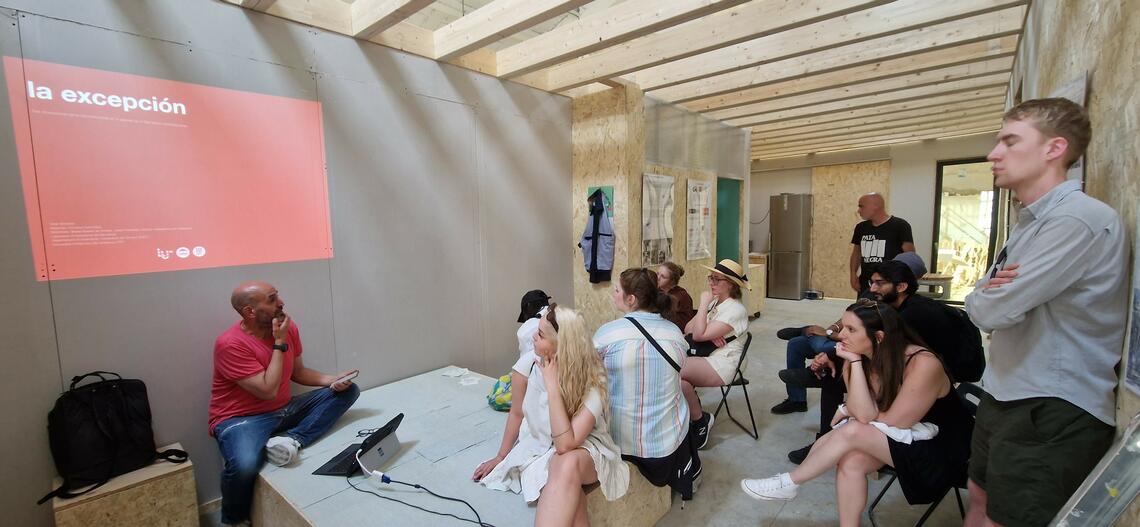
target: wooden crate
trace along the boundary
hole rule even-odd
[[[54,498],[52,502],[56,527],[84,527],[107,526],[127,527],[142,526],[172,526],[197,527],[199,523],[197,512],[197,501],[193,465],[190,460],[180,464],[175,464],[161,460],[151,465],[117,477],[90,493],[71,499]],[[157,449],[161,451],[171,448],[182,449],[180,444],[176,443]],[[58,486],[62,481],[57,477],[52,485]]]

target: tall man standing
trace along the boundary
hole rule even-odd
[[[989,154],[996,186],[1011,190],[1022,205],[1016,225],[989,274],[981,279],[965,302],[970,318],[984,331],[992,331],[989,364],[984,377],[985,388],[993,395],[979,404],[969,469],[971,506],[965,524],[1044,525],[1051,520],[1107,450],[1114,437],[1115,367],[1121,359],[1127,294],[1125,233],[1116,211],[1081,192],[1081,182],[1066,179],[1066,169],[1084,153],[1092,133],[1085,109],[1066,99],[1028,100],[1006,112],[994,149]]]
[[[890,260],[901,252],[914,252],[912,229],[907,221],[887,214],[882,196],[876,193],[869,193],[858,199],[858,214],[864,221],[856,224],[851,241],[853,247],[850,259],[850,285],[859,297],[870,298],[868,283],[875,264]]]
[[[268,283],[255,281],[241,284],[231,294],[231,304],[242,318],[219,336],[215,343],[213,380],[209,411],[209,432],[217,441],[224,464],[221,480],[222,505],[221,520],[224,525],[248,525],[254,480],[266,459],[277,465],[285,465],[297,458],[299,449],[308,446],[327,431],[358,397],[360,391],[351,381],[335,382],[353,370],[333,376],[305,367],[302,361],[302,346],[297,327],[283,311],[284,303],[276,289]],[[290,398],[290,380],[301,385],[324,387]]]

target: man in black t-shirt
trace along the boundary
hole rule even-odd
[[[856,225],[851,241],[853,248],[850,260],[850,285],[859,297],[871,298],[868,282],[876,264],[893,259],[898,253],[915,251],[911,227],[907,221],[887,214],[882,196],[876,193],[870,193],[861,197],[858,202],[858,214],[864,220]]]

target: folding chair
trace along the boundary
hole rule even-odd
[[[741,368],[743,363],[746,358],[752,338],[751,332],[746,332],[747,336],[736,368],[735,375],[732,382],[727,385],[720,387],[722,398],[716,410],[713,415],[717,416],[722,408],[726,409],[729,417],[734,423],[756,440],[758,440],[758,433],[753,412],[747,392],[747,386],[749,382],[743,375]],[[743,390],[752,426],[751,433],[748,428],[734,417],[728,404],[727,399],[728,394],[733,386],[740,386]]]
[[[964,382],[959,384],[957,390],[966,404],[971,416],[976,417],[977,404],[969,400],[966,396],[971,395],[980,400],[986,392],[980,387],[974,384]],[[914,527],[921,527],[932,514],[949,491],[953,488],[960,513],[964,520],[965,515],[964,504],[958,487],[950,487],[945,490],[928,508]],[[878,527],[874,514],[874,509],[897,478],[897,473],[890,467],[886,466],[880,470],[880,474],[889,475],[889,480],[868,508],[868,516],[873,526]]]

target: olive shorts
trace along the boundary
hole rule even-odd
[[[979,404],[972,440],[968,477],[988,495],[986,513],[990,519],[1005,526],[1043,526],[1048,524],[1084,480],[1110,447],[1115,433],[1115,429],[1080,408],[1062,399],[1045,397],[1008,401],[998,401],[987,395]]]

